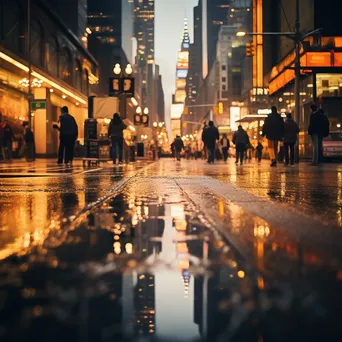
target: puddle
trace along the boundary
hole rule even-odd
[[[160,182],[151,182],[142,178],[127,185],[124,192],[106,201],[79,226],[64,230],[56,226],[51,227],[45,236],[28,236],[25,247],[20,255],[10,257],[0,263],[0,337],[1,341],[113,341],[239,341],[243,342],[250,341],[271,341],[284,341],[272,339],[280,335],[294,342],[297,330],[293,330],[291,312],[296,319],[303,315],[303,340],[307,341],[307,331],[315,333],[312,323],[319,318],[323,331],[328,315],[324,308],[318,307],[316,297],[308,297],[305,306],[299,300],[294,308],[295,296],[284,287],[268,288],[268,282],[262,276],[252,273],[241,258],[197,209],[182,196],[175,182],[171,179]],[[335,321],[329,320],[332,329]],[[310,315],[313,305],[316,311]]]

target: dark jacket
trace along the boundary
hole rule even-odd
[[[60,137],[65,137],[72,138],[76,140],[78,135],[78,127],[76,121],[73,116],[67,113],[61,115],[59,120],[60,124],[60,128],[59,129],[60,133]]]
[[[234,133],[233,140],[234,145],[238,146],[239,145],[244,145],[245,150],[246,149],[248,145],[249,147],[250,141],[247,133],[245,130],[241,129],[242,130],[239,130]]]
[[[214,148],[216,145],[216,141],[219,140],[219,132],[216,126],[209,126],[204,129],[203,128],[202,139],[207,148]]]
[[[3,128],[4,130],[4,140],[7,141],[13,141],[14,139],[14,134],[12,129],[8,124]]]
[[[311,135],[317,135],[322,137],[326,137],[329,136],[330,130],[329,126],[330,126],[328,118],[325,115],[322,110],[318,110],[314,112],[313,111],[310,117],[310,121],[308,130],[308,134]]]
[[[258,143],[258,144],[256,148],[255,148],[257,152],[262,152],[264,148],[262,144],[259,142]]]
[[[227,140],[227,147],[229,150],[230,146],[230,142],[228,138],[222,138],[220,142],[220,143],[222,146],[223,148],[223,141],[226,140]]]
[[[108,130],[108,136],[111,138],[123,138],[123,130],[125,130],[127,126],[121,121],[117,123],[114,122],[114,120],[111,120]]]
[[[277,113],[271,113],[265,120],[265,122],[263,128],[263,132],[262,136],[266,136],[267,140],[281,141],[284,135],[284,121],[282,117]]]
[[[296,122],[292,119],[288,119],[285,121],[284,128],[284,137],[283,139],[284,143],[296,143],[297,139],[297,135],[299,132],[299,128]]]
[[[182,139],[180,138],[176,138],[173,143],[174,145],[175,151],[180,152],[183,148],[184,150],[184,144]]]
[[[25,131],[24,135],[24,139],[26,143],[34,143],[34,135],[30,128],[26,128]]]

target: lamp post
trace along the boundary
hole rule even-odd
[[[127,102],[126,100],[128,96],[134,97],[134,79],[130,76],[134,73],[131,64],[126,64],[124,71],[120,64],[116,63],[113,69],[113,74],[114,72],[115,77],[110,79],[110,83],[109,94],[113,96],[117,96],[119,101],[119,111],[122,118],[126,118],[127,113]]]

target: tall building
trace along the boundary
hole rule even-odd
[[[139,75],[137,86],[140,90],[141,105],[145,107],[152,107],[152,101],[153,91],[155,58],[154,49],[154,31],[155,23],[154,0],[134,0],[134,35],[137,41],[136,66],[137,72]]]
[[[130,12],[129,0],[88,0],[88,26],[92,33],[88,35],[88,48],[98,61],[100,66],[100,74],[99,95],[103,96],[108,94],[108,78],[113,74],[112,70],[117,62],[124,66],[129,63],[130,56],[125,53],[124,48],[132,55],[130,48],[132,41],[132,37],[130,37],[130,31],[132,34],[133,18]]]
[[[227,24],[228,14],[231,0],[199,0],[199,5],[198,5],[201,9],[202,38],[202,75],[203,79],[206,78],[212,67],[214,63],[216,55],[216,45],[217,43],[219,30],[221,25]]]
[[[182,37],[180,50],[178,52],[177,62],[176,69],[176,90],[172,100],[171,111],[172,136],[174,139],[176,135],[180,135],[182,130],[181,125],[182,122],[181,117],[183,113],[184,106],[187,95],[186,88],[186,84],[188,75],[189,67],[189,60],[190,38],[188,30],[187,20],[185,19],[183,32]],[[186,125],[186,123],[183,119],[183,124]]]
[[[86,38],[87,18],[87,4],[88,0],[44,0],[50,4],[58,15],[64,22],[67,26],[77,37],[85,42]]]
[[[2,0],[0,8],[0,18],[7,18],[1,21],[0,30],[0,71],[1,75],[0,86],[0,114],[8,120],[17,134],[22,131],[21,125],[23,121],[28,121],[34,131],[36,143],[36,155],[54,157],[57,151],[58,143],[58,133],[51,129],[50,123],[58,120],[61,106],[68,106],[70,111],[74,116],[80,128],[79,133],[79,140],[83,144],[83,129],[84,119],[87,115],[88,102],[87,97],[93,90],[93,86],[98,82],[98,65],[96,61],[82,43],[80,39],[68,26],[64,18],[56,14],[54,3],[47,0],[42,1],[20,2],[23,6],[18,6],[18,2],[10,0]],[[31,50],[28,49],[27,20],[28,5],[30,5],[31,15]],[[80,32],[83,32],[84,23],[77,20],[78,12],[76,7],[74,20],[79,23],[74,27],[76,33],[81,26]],[[79,1],[78,4],[84,5],[84,1]],[[14,155],[18,152],[15,148]],[[29,107],[31,97],[31,109]]]

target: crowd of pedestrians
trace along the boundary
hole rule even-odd
[[[296,151],[298,144],[299,126],[293,119],[291,113],[287,113],[285,121],[274,105],[271,112],[265,120],[262,128],[261,137],[263,138],[258,140],[256,146],[253,146],[247,133],[240,124],[237,131],[233,133],[232,142],[235,148],[236,164],[243,165],[244,161],[251,161],[255,152],[255,159],[260,163],[262,159],[264,150],[263,137],[267,141],[266,145],[271,163],[270,167],[276,167],[279,161],[283,162],[285,166],[294,166],[298,157],[298,151]],[[200,150],[198,142],[195,145],[195,150],[192,156],[199,156],[207,160],[208,164],[213,164],[218,159],[222,159],[226,163],[230,153],[231,143],[225,133],[220,139],[219,129],[215,126],[213,121],[209,121],[208,126],[204,124],[202,135],[203,146]],[[329,121],[322,110],[314,104],[311,107],[310,122],[307,135],[311,136],[313,149],[313,155],[312,166],[318,165],[322,159],[322,145],[323,139],[329,135]],[[178,161],[180,160],[181,152],[183,149],[186,155],[187,148],[180,137],[181,136],[177,136],[171,147]]]

